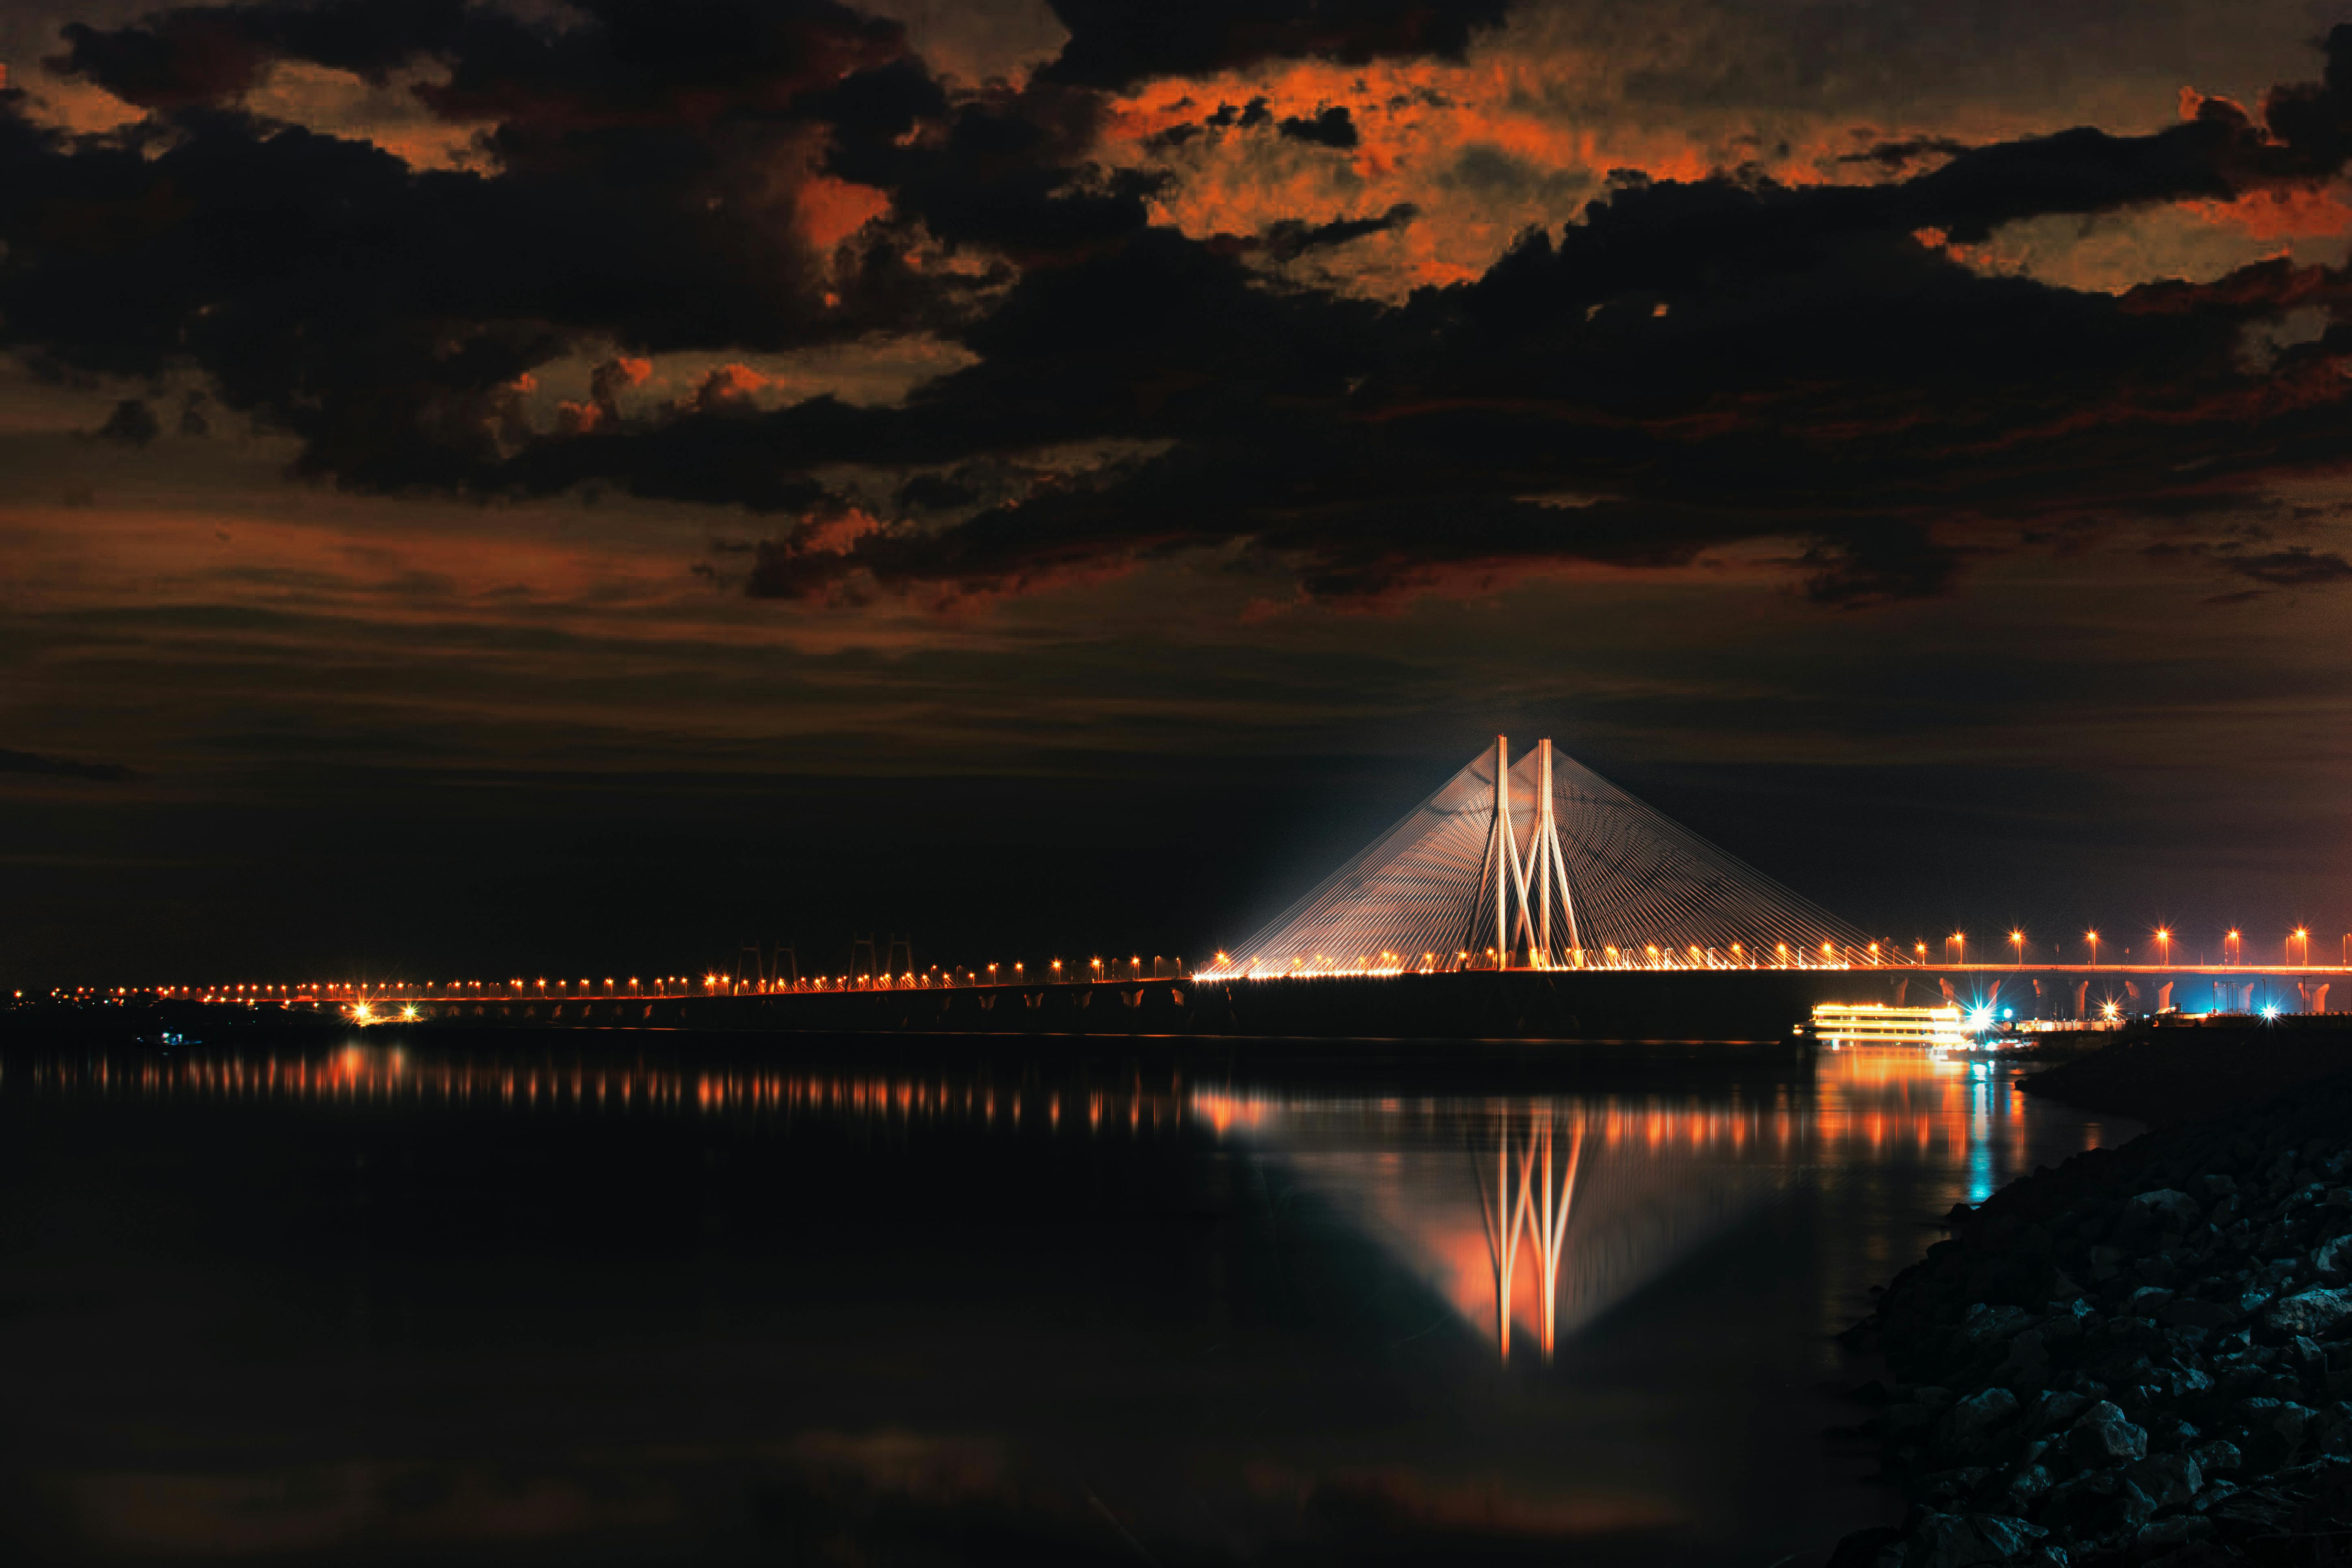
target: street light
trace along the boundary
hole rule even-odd
[[[2235,965],[2242,963],[2242,932],[2234,928],[2226,932],[2224,942],[2224,964]]]
[[[1952,961],[1956,965],[1966,966],[1966,941],[1965,932],[1956,931],[1948,940],[1948,954],[1958,954]]]
[[[2012,930],[2009,934],[2009,941],[2012,946],[2017,965],[2021,967],[2024,935],[2021,930]]]
[[[2099,935],[2095,930],[2086,931],[2085,936],[2090,949],[2090,966],[2095,969],[2097,962],[2097,949]]]
[[[2294,931],[2293,938],[2295,951],[2299,952],[2299,958],[2292,961],[2305,967],[2309,967],[2308,932],[2307,928],[2298,926]]]
[[[2172,935],[2168,930],[2160,928],[2154,933],[2160,949],[2160,963],[2168,967],[2169,963],[2169,942]]]

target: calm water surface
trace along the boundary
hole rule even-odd
[[[9,1048],[0,1070],[0,1549],[16,1561],[1030,1563],[1778,1563],[1897,1510],[1824,1430],[1858,1418],[1834,1391],[1874,1371],[1831,1342],[1882,1281],[1936,1238],[1933,1218],[2025,1170],[2138,1130],[2027,1100],[1997,1068],[1857,1053],[1777,1069],[1670,1058],[1594,1075],[1390,1087],[1201,1061],[929,1065],[734,1043],[635,1043],[587,1035],[467,1049],[378,1035],[336,1047]]]

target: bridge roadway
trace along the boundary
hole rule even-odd
[[[441,995],[381,992],[369,999],[374,1022],[428,1027],[630,1029],[845,1034],[883,1033],[1390,1039],[1484,1039],[1783,1043],[1817,1003],[1984,1005],[2045,1019],[2095,1016],[2107,1002],[2126,1015],[2161,1010],[2324,1012],[2332,991],[2340,1005],[2352,995],[2352,971],[2343,967],[1945,964],[1849,968],[1528,970],[1333,976],[1262,981],[1202,981],[1195,977],[908,986],[869,990],[706,990],[661,994]],[[308,1010],[348,1015],[350,1005],[321,997]]]

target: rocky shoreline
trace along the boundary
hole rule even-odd
[[[1833,1568],[1961,1568],[1979,1563],[2352,1563],[2352,1074],[2342,1074],[2081,1155],[2010,1184],[1976,1209],[1955,1207],[1950,1236],[1895,1279],[1852,1338],[1882,1350],[1895,1383],[1864,1389],[1885,1470],[1912,1505],[1903,1525],[1849,1535],[1831,1559]]]

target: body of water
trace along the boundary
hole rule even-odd
[[[1001,1563],[1783,1563],[1900,1511],[1863,1453],[1825,1435],[1862,1414],[1836,1392],[1874,1372],[1831,1338],[1937,1236],[1935,1218],[2022,1172],[2138,1130],[2027,1100],[2002,1069],[1889,1051],[1773,1068],[1697,1055],[1487,1081],[1475,1069],[1404,1086],[1247,1067],[1247,1051],[1173,1062],[1034,1062],[1000,1041],[874,1063],[856,1045],[585,1034],[467,1041],[374,1032],[332,1047],[11,1047],[0,1059],[0,1542],[19,1561]]]

